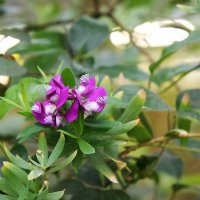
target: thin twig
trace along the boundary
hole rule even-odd
[[[120,155],[122,157],[123,157],[127,156],[130,152],[138,149],[141,148],[148,146],[151,146],[156,144],[160,144],[159,147],[162,147],[162,144],[159,143],[168,142],[173,139],[184,138],[200,138],[200,133],[189,133],[185,135],[181,135],[172,137],[168,137],[164,136],[156,138],[153,139],[144,143],[140,143],[136,145],[129,147],[126,148],[126,150],[122,151]]]
[[[144,49],[140,47],[134,42],[133,37],[133,30],[126,28],[113,14],[109,12],[110,13],[106,13],[109,18],[112,19],[113,22],[117,25],[123,30],[127,32],[129,35],[130,41],[134,47],[135,46],[138,49],[140,53],[144,55],[148,60],[151,64],[152,62],[153,64],[154,60],[150,54]]]
[[[67,20],[61,20],[50,22],[45,23],[41,24],[38,24],[28,25],[23,28],[23,30],[28,31],[26,32],[33,31],[37,31],[50,27],[54,26],[58,26],[72,23],[75,19],[71,19]]]

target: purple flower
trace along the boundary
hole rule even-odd
[[[79,106],[83,108],[83,110],[87,115],[91,115],[94,112],[101,112],[104,108],[106,103],[107,95],[105,88],[101,87],[96,87],[96,82],[95,77],[90,77],[88,76],[90,75],[86,74],[80,77],[80,84],[78,88],[72,90],[72,93],[74,97],[74,102],[66,113],[65,116],[68,122],[71,122],[77,119],[78,115]]]
[[[64,126],[66,122],[64,117],[63,117],[62,113],[58,112],[56,105],[50,102],[46,101],[42,102],[36,102],[32,107],[32,112],[34,116],[37,120],[39,122],[42,124],[49,125],[55,128],[57,128],[62,125]]]
[[[49,85],[46,86],[47,95],[45,96],[47,97],[46,99],[51,102],[55,104],[56,104],[58,110],[62,105],[64,105],[67,100],[69,91],[69,87],[67,86],[66,88],[64,85],[62,79],[60,75],[55,75],[51,80]]]

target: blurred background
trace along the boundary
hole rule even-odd
[[[113,93],[118,87],[132,83],[148,88],[160,97],[167,106],[176,107],[177,95],[184,90],[200,88],[200,73],[199,69],[200,55],[200,34],[198,30],[200,26],[200,0],[194,0],[67,0],[36,0],[32,1],[20,0],[0,0],[0,96],[4,95],[8,87],[18,83],[23,77],[33,77],[38,78],[39,74],[37,66],[47,73],[54,73],[61,63],[63,67],[70,66],[78,78],[84,73],[97,74],[100,80],[106,75],[112,80],[111,89]],[[158,168],[161,178],[159,184],[155,184],[149,179],[144,179],[129,187],[127,193],[134,199],[145,200],[152,199],[187,200],[200,199],[199,187],[200,183],[200,171],[199,154],[194,157],[190,154],[177,150],[174,157],[166,153],[161,160]],[[14,141],[16,134],[31,122],[16,114],[16,110],[11,111],[3,117],[4,108],[1,104],[0,118],[0,136],[2,140]],[[174,124],[174,111],[163,109],[158,111],[147,112],[146,115],[152,126],[155,136],[160,136]],[[159,59],[165,49],[176,42],[186,40],[192,32],[194,33],[190,41],[175,49],[175,53],[161,63],[158,73],[151,77],[149,67]],[[198,132],[199,126],[200,114],[192,113],[193,118],[192,127],[192,132]],[[195,187],[182,190],[186,184],[190,184]],[[199,148],[200,142],[190,144],[195,148]],[[143,149],[138,155],[147,153],[150,149]],[[194,102],[196,108],[200,108],[198,100]]]

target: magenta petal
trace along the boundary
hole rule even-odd
[[[105,89],[106,88],[101,87],[97,87],[97,88],[93,90],[93,91],[88,94],[87,99],[90,101],[96,101],[100,98],[103,97],[104,98],[105,97],[106,99],[107,93]]]
[[[69,89],[70,88],[66,87],[62,90],[61,91],[57,104],[57,108],[59,108],[63,105],[64,105],[68,97]]]
[[[65,87],[63,83],[62,78],[60,75],[56,75],[51,79],[50,84],[53,88],[54,87],[61,89],[63,89]]]
[[[74,102],[68,110],[65,115],[65,117],[69,123],[77,119],[78,115],[79,103],[76,99]]]

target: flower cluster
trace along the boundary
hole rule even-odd
[[[80,108],[85,114],[90,115],[94,112],[101,112],[104,108],[106,103],[107,93],[104,87],[96,87],[96,82],[95,77],[90,77],[86,74],[80,77],[80,84],[77,88],[69,89],[69,87],[64,85],[62,79],[60,75],[55,75],[51,80],[49,84],[45,86],[46,90],[46,100],[43,102],[36,102],[32,107],[32,112],[37,121],[43,124],[51,126],[57,129],[60,125],[65,126],[66,122],[72,122],[77,119]]]

